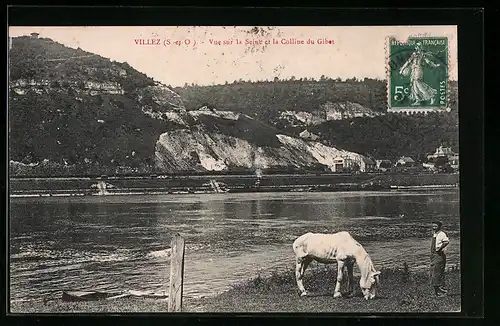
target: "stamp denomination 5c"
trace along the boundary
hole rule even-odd
[[[444,37],[409,37],[406,43],[392,38],[388,38],[388,65],[387,69],[388,73],[388,102],[390,111],[411,110],[419,111],[432,110],[448,110],[448,40]]]

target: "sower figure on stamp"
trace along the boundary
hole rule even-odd
[[[431,265],[430,269],[431,277],[431,283],[434,289],[436,296],[441,297],[446,295],[447,291],[445,288],[445,272],[446,260],[445,247],[449,244],[449,240],[446,234],[441,230],[443,224],[439,221],[434,221],[432,226],[434,233],[432,238],[431,247]]]
[[[415,47],[415,51],[401,68],[399,73],[404,76],[408,76],[410,74],[411,89],[409,98],[414,101],[411,105],[419,105],[423,101],[430,101],[430,105],[434,104],[436,93],[437,95],[437,90],[433,88],[423,81],[423,62],[427,63],[430,67],[438,67],[440,63],[434,63],[430,58],[430,54],[422,51],[420,43],[417,43]]]

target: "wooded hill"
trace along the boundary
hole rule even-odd
[[[310,127],[309,130],[341,148],[369,156],[376,159],[389,159],[394,161],[403,156],[409,156],[422,162],[426,162],[426,156],[432,153],[441,145],[451,147],[455,152],[459,153],[458,112],[450,113],[437,113],[406,115],[392,113],[372,118],[361,117],[345,120],[335,120],[326,122],[320,125]]]
[[[334,80],[323,77],[321,80],[301,79],[280,80],[251,82],[247,81],[236,81],[230,84],[209,86],[186,85],[174,89],[183,99],[187,109],[196,109],[204,105],[222,110],[242,112],[265,122],[272,121],[278,116],[280,111],[288,110],[309,112],[319,109],[320,105],[328,101],[334,102],[349,101],[358,103],[375,111],[382,112],[386,110],[386,82],[374,79],[365,79],[361,81],[350,79],[343,81],[339,79]]]
[[[334,103],[347,101],[360,104],[367,108],[377,112],[387,112],[387,88],[386,81],[368,78],[361,80],[354,78],[343,80],[339,78],[334,79],[323,76],[318,80],[305,78],[282,80],[276,78],[272,81],[258,81],[254,82],[240,80],[222,85],[202,86],[185,84],[184,87],[177,87],[173,90],[181,96],[187,109],[197,109],[203,106],[219,109],[245,113],[266,122],[272,121],[280,112],[285,110],[311,112],[319,109],[320,105],[329,101]],[[450,105],[453,110],[457,109],[457,82],[450,82]]]
[[[142,89],[155,84],[152,79],[130,67],[127,63],[121,63],[78,49],[72,49],[46,38],[19,37],[14,39],[9,53],[10,65],[9,112],[9,159],[27,164],[41,162],[46,159],[53,165],[58,164],[70,167],[75,164],[80,165],[79,172],[83,169],[97,173],[112,170],[119,166],[142,170],[149,170],[153,164],[155,144],[160,134],[176,124],[154,119],[143,113],[137,95]],[[110,89],[96,90],[97,94],[90,94],[86,87],[88,83],[105,86],[110,85]]]

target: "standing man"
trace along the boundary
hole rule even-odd
[[[431,282],[434,288],[436,296],[441,297],[445,296],[447,292],[445,288],[445,275],[446,255],[444,249],[449,244],[449,240],[446,234],[441,230],[442,226],[442,222],[438,221],[434,221],[432,225],[433,230],[433,234],[431,246]]]

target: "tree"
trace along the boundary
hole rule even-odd
[[[436,167],[442,167],[449,163],[448,157],[446,156],[440,156],[434,159],[434,163]]]
[[[426,162],[427,160],[427,155],[424,153],[420,153],[415,157],[417,157],[417,161],[420,162]]]
[[[51,88],[59,88],[61,86],[59,82],[60,81],[54,80],[50,83]]]

